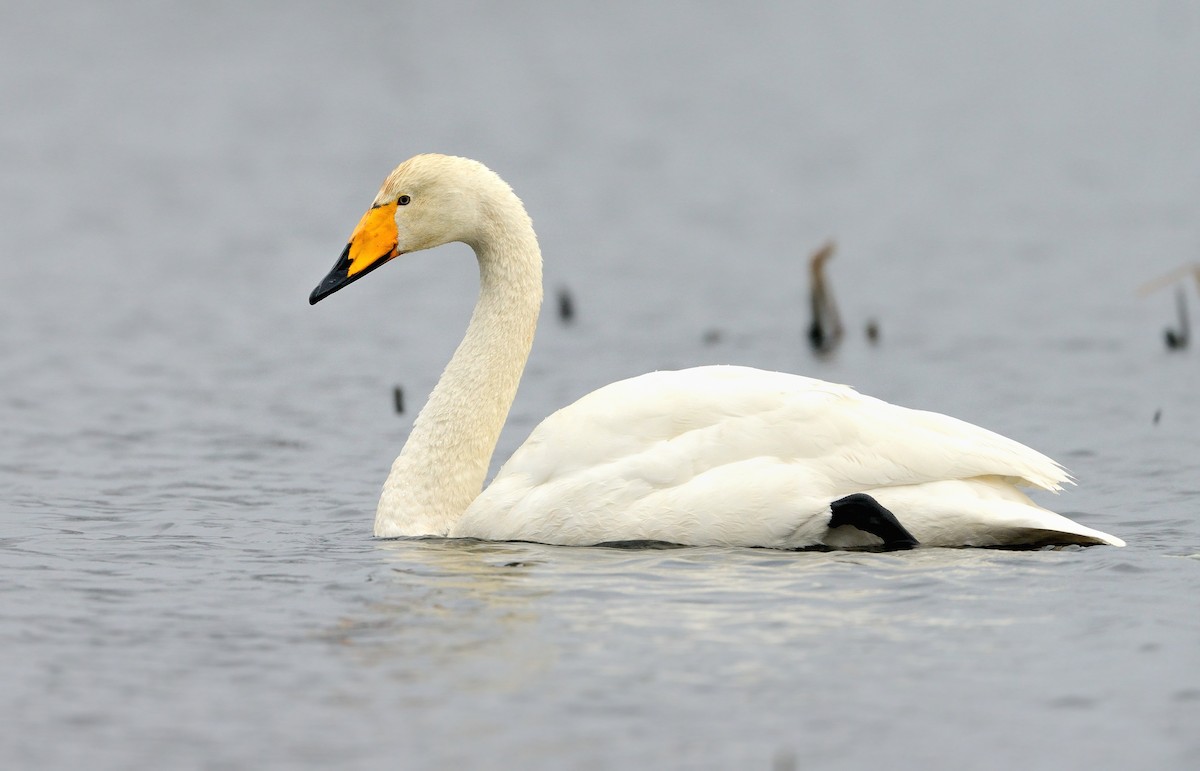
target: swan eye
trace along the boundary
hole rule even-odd
[[[404,206],[410,203],[411,199],[409,195],[401,195],[397,200],[398,205]]]

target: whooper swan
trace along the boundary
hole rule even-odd
[[[1057,463],[1017,442],[951,417],[894,406],[842,386],[800,376],[736,366],[711,366],[651,373],[604,386],[544,420],[483,490],[487,470],[531,348],[542,299],[542,260],[532,223],[519,199],[502,179],[477,161],[429,153],[406,161],[390,173],[335,266],[309,297],[313,304],[400,255],[459,241],[471,246],[477,257],[482,288],[465,336],[422,410],[383,487],[373,530],[378,537],[439,536],[581,545],[641,541],[795,549],[808,547],[1029,546],[1056,544],[1124,544],[1121,540],[1037,506],[1018,487],[1025,486],[1058,492],[1069,477]]]

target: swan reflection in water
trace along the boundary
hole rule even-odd
[[[578,678],[580,690],[640,678],[640,667],[653,662],[655,679],[664,682],[729,682],[764,686],[778,681],[781,670],[800,683],[814,657],[827,662],[827,651],[846,640],[854,644],[909,645],[955,628],[978,630],[1045,623],[1054,612],[1052,604],[1040,609],[1009,601],[1003,591],[980,593],[993,580],[997,589],[1019,572],[1022,585],[1053,595],[1070,551],[1013,552],[988,550],[926,549],[901,554],[842,551],[788,553],[775,550],[718,547],[666,549],[572,548],[526,543],[498,543],[459,539],[394,539],[374,541],[371,589],[359,613],[342,619],[322,636],[369,671],[410,683],[427,683],[441,693],[510,692],[561,684],[562,678]]]

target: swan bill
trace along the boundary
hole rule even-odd
[[[310,296],[310,305],[315,303],[381,266],[398,255],[398,229],[395,221],[396,201],[375,205],[364,215],[355,229],[346,247],[334,267],[312,292]]]

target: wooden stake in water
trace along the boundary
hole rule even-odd
[[[810,298],[811,320],[808,332],[808,339],[813,350],[819,354],[828,354],[833,352],[840,343],[843,331],[840,315],[824,274],[825,263],[831,258],[836,247],[832,239],[816,251],[810,258],[809,266],[810,278]]]

